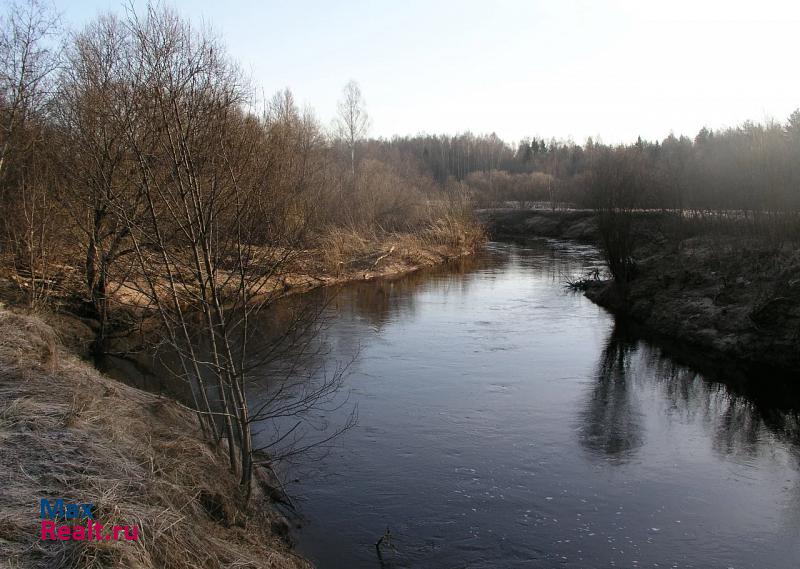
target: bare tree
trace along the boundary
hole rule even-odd
[[[258,204],[264,215],[274,219],[275,224],[283,223],[287,231],[298,232],[297,222],[304,224],[312,218],[319,224],[323,199],[322,194],[328,185],[325,169],[328,165],[326,158],[327,150],[323,133],[312,112],[298,108],[291,90],[284,89],[273,96],[263,114],[261,125],[265,132],[261,154],[264,176]],[[303,211],[301,217],[296,214]]]
[[[52,75],[59,64],[59,51],[52,47],[58,30],[56,17],[45,6],[36,0],[11,4],[7,13],[0,23],[0,202],[5,210],[19,214],[2,216],[5,243],[13,251],[16,273],[26,278],[29,305],[34,306],[46,295],[48,279],[46,274],[50,237],[55,228],[49,216],[52,212],[51,188],[52,170],[46,146],[48,125],[46,107],[48,102]]]
[[[356,185],[356,148],[366,135],[369,129],[370,120],[365,108],[365,102],[357,82],[350,80],[343,89],[343,97],[338,104],[338,115],[336,123],[336,129],[338,137],[343,140],[349,152],[352,184],[354,190]]]
[[[163,340],[179,358],[174,373],[189,383],[200,425],[215,441],[226,440],[231,469],[240,476],[243,500],[249,499],[254,465],[253,425],[281,417],[300,415],[336,391],[342,374],[335,373],[316,387],[301,391],[287,386],[286,378],[254,376],[254,370],[273,354],[276,343],[254,343],[254,319],[284,292],[280,276],[297,249],[297,231],[284,224],[264,224],[264,181],[271,179],[262,155],[266,134],[246,112],[249,95],[235,66],[227,59],[223,47],[207,34],[198,33],[170,10],[150,7],[143,17],[131,12],[126,23],[132,38],[133,54],[129,76],[134,91],[135,122],[129,126],[127,139],[135,164],[132,174],[146,214],[137,218],[117,201],[115,212],[127,227],[139,272],[132,284],[160,316],[164,331]],[[247,393],[254,378],[272,387],[270,397],[254,405]],[[287,435],[277,435],[270,448],[297,430],[291,426]],[[279,335],[279,340],[293,335],[291,329]]]
[[[144,214],[144,198],[132,182],[130,174],[135,165],[129,139],[136,134],[135,108],[129,66],[132,55],[131,37],[123,22],[113,16],[103,16],[74,36],[66,54],[67,64],[61,74],[57,91],[58,103],[54,111],[58,142],[69,151],[62,153],[61,166],[64,174],[60,192],[64,209],[71,215],[83,249],[86,288],[90,307],[101,325],[95,343],[96,352],[104,351],[109,315],[109,300],[113,297],[112,282],[117,289],[125,280],[125,274],[119,274],[115,280],[112,273],[123,259],[134,252],[129,237],[129,228],[114,212],[123,208],[129,218],[136,219]]]
[[[23,152],[25,141],[21,140],[27,121],[35,114],[41,111],[46,102],[48,79],[59,64],[58,53],[47,43],[58,31],[56,18],[39,0],[29,0],[25,3],[12,3],[7,14],[0,23],[0,102],[2,113],[1,131],[3,138],[0,148],[0,184],[3,179],[9,154],[15,150],[15,143],[23,147],[18,150]]]

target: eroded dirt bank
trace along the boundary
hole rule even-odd
[[[248,512],[239,511],[235,506],[236,480],[229,474],[225,459],[198,438],[195,417],[170,400],[146,393],[102,376],[95,369],[63,348],[53,329],[38,318],[0,309],[0,477],[4,487],[0,497],[0,558],[2,567],[125,568],[303,568],[311,566],[292,552],[286,540],[288,525],[263,495],[268,488],[259,488]],[[109,528],[116,524],[138,527],[138,540],[41,541],[40,499],[92,504],[95,521]]]
[[[706,352],[711,356],[786,372],[800,368],[800,249],[790,243],[752,236],[736,225],[720,227],[685,221],[677,224],[674,217],[652,213],[638,215],[633,223],[635,272],[629,284],[627,297],[623,299],[614,283],[608,279],[587,283],[586,296],[613,312],[630,318],[655,336],[678,342],[687,348]],[[497,238],[540,236],[598,241],[597,218],[591,211],[543,211],[495,210],[481,214],[489,233]]]

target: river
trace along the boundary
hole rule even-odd
[[[298,496],[303,526],[296,533],[298,549],[321,569],[375,567],[465,568],[514,567],[605,568],[609,567],[796,568],[800,562],[800,446],[797,408],[792,401],[763,399],[711,379],[615,324],[613,317],[581,295],[563,289],[564,278],[603,266],[593,247],[543,239],[523,244],[491,243],[475,257],[455,265],[397,279],[346,286],[327,308],[321,337],[329,370],[339,362],[353,360],[343,383],[347,403],[320,416],[321,436],[340,425],[357,405],[358,424],[337,438],[326,454],[293,466],[291,491]],[[394,547],[383,547],[380,560],[373,545],[389,527]]]

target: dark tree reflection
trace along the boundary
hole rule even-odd
[[[774,442],[779,441],[788,450],[792,461],[800,459],[800,416],[797,396],[782,391],[777,396],[771,389],[768,374],[753,372],[742,375],[741,370],[730,370],[705,362],[695,354],[658,347],[643,339],[622,322],[617,322],[600,357],[594,381],[587,395],[587,401],[580,415],[580,441],[587,450],[605,457],[626,458],[643,444],[642,407],[670,421],[699,423],[706,430],[711,449],[726,460],[748,461],[774,452]],[[681,363],[688,359],[692,364]]]
[[[637,344],[615,329],[610,336],[603,351],[596,375],[595,381],[581,416],[581,442],[586,449],[594,453],[617,459],[626,459],[642,445],[641,414],[636,408],[631,396],[630,383],[630,369],[633,355],[637,352]]]
[[[679,362],[682,353],[669,353],[644,341],[639,340],[645,364],[638,380],[643,386],[652,385],[669,404],[670,414],[685,421],[700,420],[708,431],[714,451],[726,458],[750,459],[771,451],[773,439],[786,443],[795,455],[800,443],[798,425],[798,401],[792,393],[775,394],[772,390],[769,373],[761,374],[754,371],[743,374],[741,370],[726,369],[717,365],[708,365],[700,371]]]

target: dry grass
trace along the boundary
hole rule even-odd
[[[267,259],[287,258],[286,262],[275,275],[259,282],[257,300],[304,292],[316,287],[373,278],[395,276],[438,264],[473,252],[485,239],[484,228],[466,211],[459,211],[448,202],[429,202],[424,221],[407,231],[385,231],[372,226],[355,229],[338,226],[329,226],[313,239],[310,248],[292,250],[264,249],[259,252]],[[70,278],[61,280],[48,299],[50,308],[55,312],[77,315],[84,313],[85,307],[81,300],[85,294],[85,284],[76,276],[80,271],[60,265],[64,274],[69,274]],[[139,315],[141,309],[151,305],[146,283],[127,280],[112,283],[110,295],[112,310],[115,314],[127,313]],[[86,354],[95,336],[86,322],[82,325],[74,319],[45,312],[41,315],[57,329],[71,329],[64,336],[64,342],[71,350]],[[13,277],[12,268],[0,258],[0,310],[4,301],[13,306],[24,306],[25,302]],[[156,283],[159,290],[166,290],[166,282]]]
[[[366,271],[370,277],[406,272],[420,267],[433,265],[472,252],[484,239],[483,228],[471,220],[465,220],[455,216],[442,216],[416,232],[381,232],[334,227],[328,229],[320,240],[319,248],[311,255],[322,261],[317,272],[346,279],[357,279]]]
[[[279,519],[259,496],[253,506],[266,506],[261,511],[237,512],[234,508],[236,487],[222,457],[195,436],[195,419],[171,402],[108,379],[61,349],[52,329],[37,318],[0,309],[0,478],[5,486],[0,498],[0,558],[8,567],[125,568],[279,568],[308,566],[269,530]],[[96,519],[105,525],[138,525],[140,541],[111,541],[59,542],[39,540],[38,502],[41,498],[94,502]],[[210,511],[209,504],[220,506],[218,512]]]

